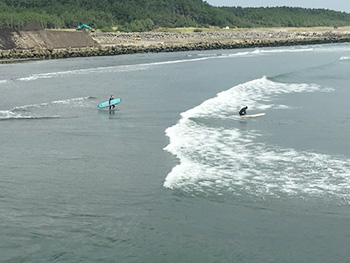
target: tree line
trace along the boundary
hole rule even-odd
[[[311,9],[284,7],[264,8],[220,7],[214,7],[201,0],[0,0],[0,27],[20,28],[30,21],[34,20],[38,22],[45,28],[74,28],[83,22],[95,28],[110,31],[115,27],[120,31],[148,31],[160,27],[202,27],[217,26],[222,27],[226,26],[243,28],[258,27],[292,27],[335,26],[350,26],[350,13],[319,9]]]

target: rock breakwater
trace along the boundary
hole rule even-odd
[[[264,30],[260,29],[256,30],[218,31],[184,33],[158,32],[130,33],[107,33],[97,32],[91,35],[100,45],[105,46],[123,45],[134,46],[169,45],[182,45],[185,43],[220,42],[241,42],[248,41],[252,42],[256,41],[271,42],[277,41],[281,42],[285,41],[288,42],[295,41],[326,40],[333,41],[349,38],[350,34],[350,27],[349,31],[345,30],[328,30],[308,31],[285,29],[276,29]]]

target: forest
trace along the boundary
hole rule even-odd
[[[153,30],[162,27],[172,28],[177,27],[208,27],[212,26],[238,28],[267,27],[304,27],[327,26],[350,26],[350,13],[321,9],[310,9],[286,7],[256,8],[228,7],[215,7],[202,0],[0,0],[0,27],[20,28],[28,22],[34,20],[38,22],[45,28],[75,28],[80,24],[84,23],[103,31],[131,31],[136,32]]]

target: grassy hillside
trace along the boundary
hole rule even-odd
[[[32,20],[37,20],[44,28],[74,28],[81,23],[85,23],[95,28],[106,30],[116,27],[121,31],[146,31],[161,27],[188,27],[192,26],[199,27],[217,26],[222,27],[226,26],[233,27],[289,27],[338,26],[350,26],[350,14],[341,12],[319,9],[309,9],[282,7],[274,8],[251,8],[229,7],[214,7],[201,0],[0,0],[0,26],[16,28],[20,27]]]

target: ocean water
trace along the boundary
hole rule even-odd
[[[348,246],[350,239],[350,106],[350,44],[329,44],[325,45],[131,55],[45,61],[0,65],[0,262],[314,262],[347,262],[350,257]],[[111,96],[123,98],[114,111],[98,110],[97,105]],[[237,111],[244,106],[248,106],[248,114],[265,113],[262,117],[240,118]]]

